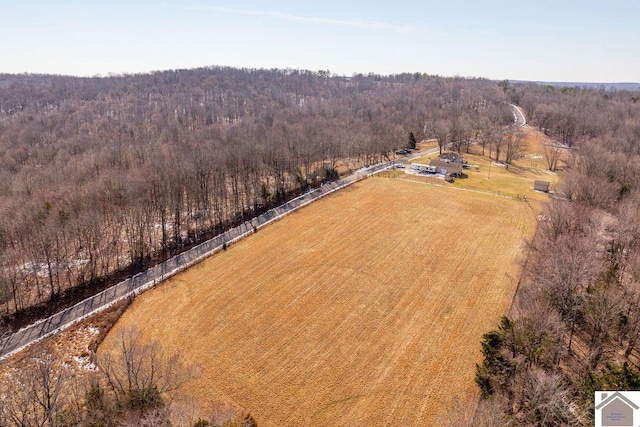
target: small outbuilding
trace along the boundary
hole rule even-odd
[[[549,191],[550,182],[548,181],[535,180],[534,183],[534,190],[543,192],[548,193]]]

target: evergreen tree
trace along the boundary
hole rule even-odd
[[[408,147],[415,150],[417,142],[413,132],[410,132],[408,140]]]

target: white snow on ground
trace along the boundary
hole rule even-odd
[[[78,368],[81,369],[89,371],[93,371],[97,370],[97,366],[91,362],[90,358],[87,354],[87,356],[73,356],[73,360],[74,360]]]
[[[49,277],[49,269],[46,263],[43,262],[39,263],[26,262],[18,267],[18,270],[29,273],[35,273],[39,277]],[[77,268],[88,263],[90,261],[87,259],[74,259],[76,260],[71,260],[67,263],[67,267]],[[56,274],[56,267],[55,263],[51,263],[52,274]],[[66,266],[62,263],[60,266],[61,270]]]
[[[408,174],[435,178],[444,179],[444,175],[437,173],[429,173],[417,171],[410,168],[404,169],[404,173]]]
[[[46,263],[37,263],[27,262],[22,265],[18,267],[19,270],[30,273],[35,273],[39,277],[47,277],[49,273],[48,272],[48,268]]]
[[[89,259],[74,259],[76,260],[72,260],[69,262],[69,266],[74,268],[79,267],[88,263],[89,261]]]
[[[74,368],[82,370],[91,371],[97,370],[97,366],[91,361],[90,353],[87,347],[85,347],[85,351],[82,351],[80,356],[73,356],[72,358],[75,363],[75,366],[67,366],[70,368]],[[83,328],[78,330],[77,333],[78,337],[74,339],[78,339],[83,343],[87,343],[91,341],[92,336],[99,334],[100,330],[99,328],[92,326],[87,326]]]

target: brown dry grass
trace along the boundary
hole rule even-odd
[[[523,238],[532,235],[535,220],[527,204],[512,199],[386,178],[371,178],[302,209],[137,298],[101,346],[108,349],[119,327],[138,325],[147,337],[161,341],[169,352],[179,351],[188,362],[204,367],[202,377],[190,384],[189,392],[204,408],[227,400],[252,413],[260,426],[311,425],[431,425],[453,407],[457,396],[475,396],[474,364],[480,360],[480,336],[493,327],[509,305],[518,280]]]

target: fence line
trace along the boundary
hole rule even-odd
[[[391,163],[383,163],[362,169],[351,175],[337,181],[328,183],[264,213],[167,260],[106,289],[97,294],[47,318],[25,327],[3,339],[0,346],[0,360],[18,352],[26,347],[75,324],[127,298],[137,295],[220,251],[225,247],[238,241],[258,230],[323,197],[391,167]]]

